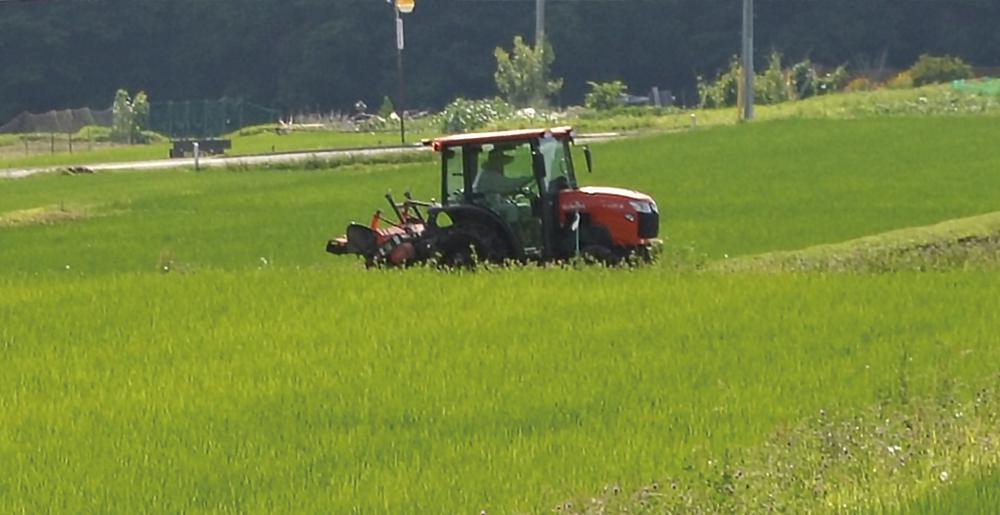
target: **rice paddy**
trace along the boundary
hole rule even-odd
[[[892,443],[913,452],[913,468],[878,476],[869,489],[857,489],[860,462],[844,461],[825,476],[825,491],[802,487],[781,506],[796,513],[922,513],[954,492],[976,492],[964,507],[995,506],[997,337],[1000,280],[989,265],[875,273],[859,269],[758,273],[716,267],[718,263],[764,252],[793,250],[996,212],[997,158],[991,146],[998,120],[988,117],[773,122],[619,141],[595,146],[596,172],[583,181],[643,190],[658,199],[669,252],[659,265],[635,269],[520,268],[448,274],[429,269],[366,271],[354,260],[323,255],[323,243],[350,222],[381,208],[387,188],[426,199],[437,194],[434,163],[341,167],[334,170],[266,170],[48,176],[0,183],[0,220],[24,219],[31,210],[86,212],[87,216],[0,225],[0,465],[0,510],[5,512],[296,513],[590,513],[766,511],[769,498],[730,494],[726,485],[766,487],[775,462],[807,469],[831,455],[811,435],[873,413],[890,414],[891,424],[863,426],[867,435],[891,428]],[[892,464],[872,449],[878,441],[831,430],[859,457]],[[916,416],[942,437],[929,440],[899,429]],[[792,437],[803,445],[796,456],[774,450]],[[945,444],[970,433],[978,439],[959,451]],[[784,470],[788,484],[816,477]],[[676,266],[675,254],[697,266]],[[928,452],[954,461],[922,459]],[[953,424],[956,405],[966,418]]]

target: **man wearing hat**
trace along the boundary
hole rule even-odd
[[[473,184],[473,191],[484,195],[483,202],[517,231],[522,231],[521,226],[531,222],[531,210],[529,202],[515,200],[515,195],[535,180],[532,175],[521,177],[506,177],[504,167],[514,161],[514,157],[505,153],[506,148],[494,147],[488,154]],[[526,239],[532,240],[532,234],[525,234]]]
[[[497,147],[489,152],[486,160],[482,163],[481,168],[473,184],[473,191],[478,193],[504,195],[509,195],[515,193],[521,188],[531,183],[534,178],[530,175],[525,177],[507,178],[504,173],[505,166],[513,161],[515,157],[505,154],[505,149]]]

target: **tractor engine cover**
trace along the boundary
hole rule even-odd
[[[657,204],[649,195],[626,189],[611,187],[583,187],[576,190],[563,190],[558,195],[559,220],[562,225],[572,224],[577,214],[587,223],[606,228],[610,234],[613,247],[640,247],[652,244],[659,234],[659,216]]]

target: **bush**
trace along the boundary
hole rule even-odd
[[[972,68],[957,57],[937,57],[924,54],[918,60],[909,70],[914,86],[918,87],[928,84],[946,82],[957,80],[973,78]]]
[[[145,127],[148,120],[149,106],[146,94],[140,91],[134,98],[129,98],[128,92],[124,90],[117,90],[113,105],[113,122],[110,134],[111,141],[126,143],[147,143]]]
[[[912,76],[908,70],[900,73],[884,84],[884,87],[891,89],[909,89],[914,87],[914,82]]]
[[[756,102],[763,104],[774,104],[839,91],[845,83],[847,78],[846,66],[841,66],[820,78],[810,60],[806,59],[796,64],[787,72],[782,69],[781,54],[775,51],[771,56],[768,68],[761,74],[755,76],[754,97]],[[729,107],[737,105],[740,75],[742,69],[738,57],[733,56],[729,71],[722,75],[713,83],[708,83],[698,76],[698,88],[701,106],[708,108]]]
[[[473,101],[459,98],[450,103],[439,115],[441,131],[450,132],[463,132],[480,129],[492,122],[499,121],[513,117],[515,110],[511,105],[499,99]]]
[[[847,79],[846,66],[840,66],[833,71],[817,78],[817,83],[818,89],[817,94],[828,94],[840,91],[843,87]]]
[[[601,83],[597,83],[588,81],[587,84],[591,87],[591,91],[585,95],[585,106],[600,111],[614,109],[618,104],[618,100],[627,92],[627,86],[620,81],[616,81]]]
[[[806,59],[793,66],[789,75],[789,84],[795,99],[804,99],[815,95],[817,90],[817,79],[815,70],[810,60]]]
[[[381,105],[378,111],[378,116],[385,118],[389,118],[391,114],[395,112],[394,106],[392,102],[388,96],[385,96]]]
[[[787,80],[781,64],[782,55],[776,51],[771,54],[768,67],[763,74],[756,76],[755,81],[755,101],[761,104],[775,104],[789,100],[790,94]]]
[[[731,61],[729,70],[723,74],[713,83],[708,83],[701,77],[697,77],[698,85],[697,84],[701,107],[710,108],[718,108],[732,106],[736,105],[738,98],[738,84],[741,66],[738,58],[734,56]]]
[[[846,86],[845,91],[849,92],[862,91],[871,91],[875,89],[875,85],[872,81],[865,77],[859,77],[850,81]]]

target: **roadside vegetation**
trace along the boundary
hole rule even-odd
[[[995,119],[979,115],[822,120],[799,119],[647,136],[595,145],[595,173],[580,180],[648,191],[660,204],[665,253],[657,265],[632,269],[549,267],[446,273],[431,269],[365,270],[358,261],[324,254],[324,241],[383,206],[386,189],[426,199],[437,195],[438,165],[426,162],[268,170],[255,169],[38,176],[4,183],[0,189],[0,345],[2,357],[0,424],[0,509],[6,511],[439,513],[765,513],[929,513],[958,498],[967,513],[990,513],[996,502],[998,372],[996,247],[978,246],[973,259],[941,259],[932,266],[868,266],[871,259],[997,238]]]
[[[628,133],[666,132],[739,123],[736,80],[740,73],[737,60],[713,82],[699,81],[701,101],[696,109],[622,105],[629,86],[619,81],[588,83],[592,91],[586,96],[584,107],[550,110],[547,99],[562,83],[542,80],[544,68],[552,61],[552,49],[543,55],[517,39],[512,54],[498,47],[496,81],[505,99],[456,99],[438,113],[407,120],[407,141],[411,144],[446,133],[562,125],[572,125],[583,133],[623,132]],[[1000,114],[1000,87],[995,79],[973,80],[971,68],[957,58],[924,56],[909,69],[881,82],[861,76],[849,81],[846,67],[822,73],[808,60],[783,68],[780,54],[772,54],[769,65],[758,77],[756,119],[760,121],[809,118],[846,119],[907,115],[940,116]],[[0,137],[0,168],[54,167],[168,158],[169,138],[139,129],[141,121],[117,122],[115,128],[85,127],[73,135],[32,134]],[[227,155],[242,155],[400,145],[398,118],[387,98],[379,113],[356,123],[299,127],[274,124],[248,127],[224,136],[233,142]],[[139,101],[135,116],[141,120],[145,96],[140,92],[133,101],[120,90],[115,112],[132,112],[131,102]],[[122,145],[122,135],[144,144]]]

